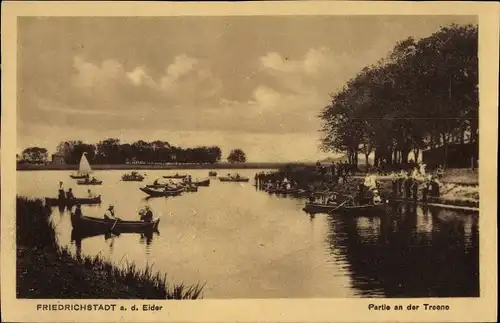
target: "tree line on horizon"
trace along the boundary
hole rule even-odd
[[[473,25],[454,25],[442,28],[430,36],[417,41],[411,37],[398,42],[389,54],[375,64],[364,68],[339,91],[331,96],[331,103],[323,108],[319,116],[323,123],[321,130],[322,136],[320,148],[324,151],[342,152],[346,154],[350,163],[354,163],[362,153],[368,166],[368,157],[373,153],[375,167],[383,163],[391,165],[408,163],[409,155],[417,156],[425,149],[442,147],[443,153],[440,163],[446,167],[448,146],[455,143],[477,145],[479,133],[478,90],[478,28]]]
[[[66,164],[79,164],[83,152],[91,164],[114,164],[145,163],[204,163],[213,164],[221,161],[222,155],[222,150],[217,146],[201,146],[193,148],[184,148],[172,146],[168,142],[159,140],[148,142],[141,140],[135,142],[131,144],[127,143],[121,143],[119,139],[113,138],[109,138],[94,144],[88,144],[80,140],[76,140],[60,142],[56,149],[57,153],[62,156]],[[23,151],[22,156],[17,156],[20,163],[26,163],[43,164],[48,161],[48,153],[46,148],[36,147],[29,147]],[[227,161],[233,163],[242,163],[246,162],[246,155],[242,149],[232,149],[227,158]]]

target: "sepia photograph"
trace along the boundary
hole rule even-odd
[[[12,191],[15,268],[15,298],[19,300],[99,300],[386,299],[366,310],[399,298],[438,300],[419,305],[426,311],[451,311],[447,298],[480,299],[484,294],[480,282],[483,224],[480,220],[480,166],[479,149],[483,136],[480,117],[479,16],[475,14],[380,14],[364,15],[347,14],[279,15],[66,16],[30,15],[16,17],[14,105],[6,107],[15,120],[15,139],[8,153],[17,155],[9,189],[2,169],[2,190]],[[32,310],[41,313],[55,309],[37,301]],[[165,303],[149,303],[147,311],[161,311]]]

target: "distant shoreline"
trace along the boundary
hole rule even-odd
[[[215,164],[174,164],[156,165],[134,164],[95,164],[91,165],[93,170],[180,170],[178,169],[189,170],[200,169],[205,170],[228,169],[277,169],[291,164],[307,166],[314,165],[314,163],[245,163],[241,164],[221,163],[217,163]],[[78,165],[41,165],[21,164],[17,166],[17,171],[42,171],[46,170],[57,171],[55,170],[64,171],[78,170]]]

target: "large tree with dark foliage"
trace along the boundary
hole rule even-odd
[[[48,158],[48,154],[47,149],[38,147],[31,147],[24,149],[22,153],[22,161],[26,163],[35,164],[43,164],[47,162]]]
[[[230,153],[227,158],[228,162],[233,163],[245,163],[246,161],[246,155],[243,150],[239,149],[233,149]]]
[[[446,147],[452,143],[470,143],[477,144],[478,132],[478,37],[476,25],[452,25],[441,29],[430,36],[417,41],[411,37],[397,43],[391,53],[376,64],[365,68],[346,84],[342,90],[332,96],[331,103],[321,111],[320,117],[323,121],[323,135],[321,148],[326,151],[345,152],[351,163],[357,163],[358,153],[364,153],[368,164],[368,155],[374,151],[376,166],[384,159],[388,164],[407,163],[411,151],[417,156],[423,149],[444,146],[442,164],[446,166]]]

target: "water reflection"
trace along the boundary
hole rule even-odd
[[[479,296],[479,281],[478,224],[473,215],[462,215],[442,209],[427,209],[404,203],[397,208],[398,212],[390,217],[384,216],[373,218],[329,216],[329,232],[327,236],[327,242],[333,254],[339,254],[347,262],[353,285],[362,296],[411,297],[466,297]],[[442,219],[438,223],[435,219]]]
[[[154,236],[158,236],[160,235],[159,231],[147,231],[135,233],[117,233],[113,232],[105,233],[83,233],[73,230],[71,233],[71,244],[75,246],[76,256],[81,259],[82,251],[82,241],[89,238],[102,237],[107,248],[107,252],[108,256],[113,255],[115,242],[117,238],[118,240],[121,236],[128,235],[137,235],[139,238],[139,243],[145,246],[145,251],[147,255],[150,255],[152,242],[153,242]]]

